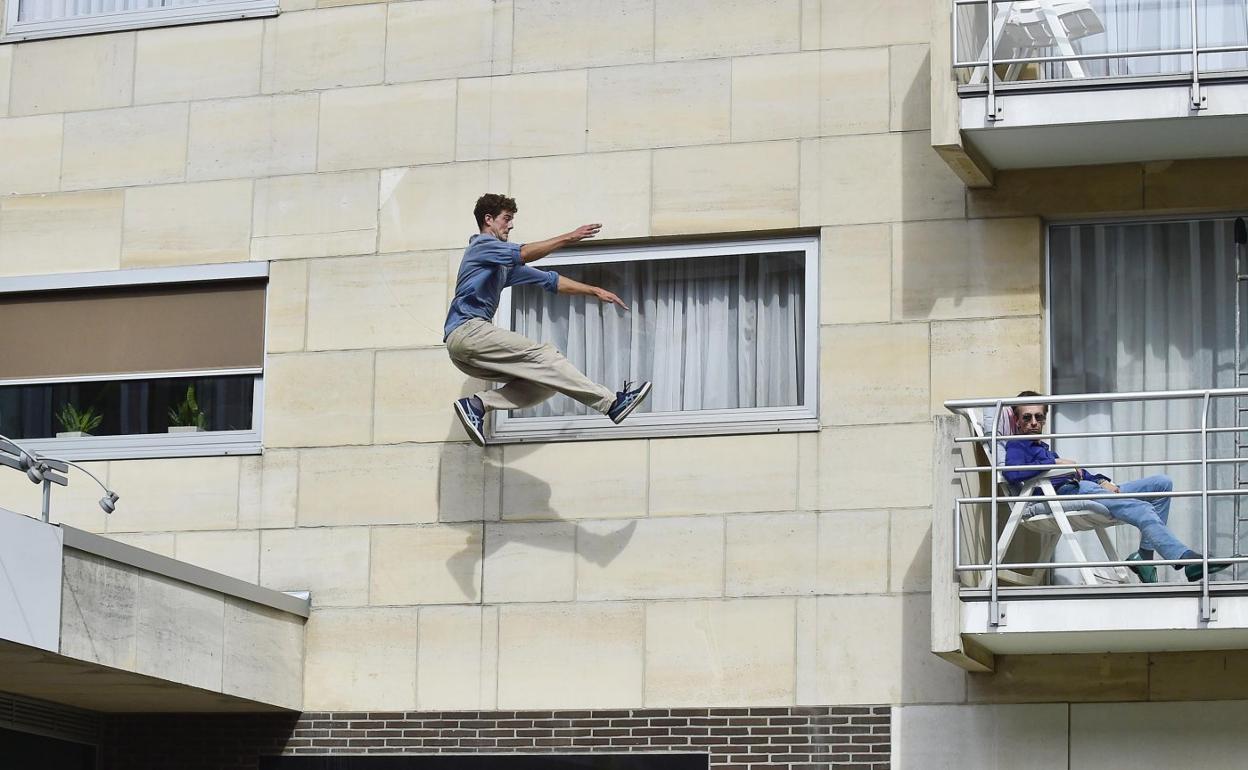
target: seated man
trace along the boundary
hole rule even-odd
[[[1111,493],[1168,492],[1173,488],[1171,479],[1163,474],[1117,485],[1106,476],[1080,469],[1073,460],[1059,457],[1045,442],[1038,440],[1016,440],[1007,442],[1005,465],[1055,465],[1070,466],[1071,473],[1050,479],[1058,495]],[[1185,546],[1167,527],[1170,504],[1170,497],[1148,499],[1124,498],[1097,499],[1114,518],[1132,525],[1141,531],[1140,549],[1127,557],[1128,561],[1153,560],[1155,551],[1159,551],[1164,559],[1200,559],[1201,555]],[[1016,433],[1022,435],[1042,434],[1047,421],[1048,405],[1015,405],[1013,409],[1017,425]],[[1010,484],[1019,485],[1043,472],[1039,470],[1003,471],[1003,475]],[[1144,583],[1157,583],[1156,568],[1148,565],[1130,567]],[[1188,581],[1198,581],[1202,575],[1202,567],[1199,563],[1183,566]],[[1214,564],[1209,567],[1210,574],[1226,569],[1229,564]],[[1039,396],[1035,391],[1022,391],[1018,397]]]

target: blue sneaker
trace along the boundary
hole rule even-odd
[[[625,380],[622,391],[617,392],[615,400],[606,414],[614,423],[619,424],[648,396],[653,384],[647,380],[634,388],[632,383]]]
[[[487,444],[484,433],[485,413],[484,407],[478,406],[479,401],[473,397],[464,397],[454,402],[454,410],[468,436],[478,446],[483,447]]]

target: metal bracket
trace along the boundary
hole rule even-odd
[[[1005,626],[1007,622],[1006,610],[1004,604],[1000,602],[990,602],[989,611],[989,625],[993,627]]]
[[[1193,84],[1190,90],[1190,109],[1194,111],[1206,110],[1208,106],[1208,97],[1203,87],[1198,84]]]
[[[995,122],[1004,120],[1004,106],[994,92],[987,100],[987,104],[986,119],[990,122]]]
[[[1200,601],[1200,621],[1207,623],[1216,621],[1218,617],[1218,610],[1216,600],[1211,597],[1202,597]]]

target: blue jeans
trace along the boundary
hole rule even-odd
[[[1156,551],[1165,559],[1180,559],[1189,549],[1167,527],[1171,498],[1154,498],[1147,500],[1128,498],[1096,500],[1108,509],[1113,518],[1129,523],[1141,531],[1141,548]],[[1164,475],[1154,475],[1142,479],[1121,483],[1119,487],[1122,493],[1143,492],[1168,492],[1174,488],[1171,479]],[[1102,494],[1107,491],[1097,483],[1085,480],[1077,483],[1067,483],[1057,490],[1059,494]]]

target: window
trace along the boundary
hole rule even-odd
[[[791,238],[776,240],[680,246],[582,250],[549,258],[535,265],[616,292],[630,308],[629,313],[595,299],[548,293],[537,286],[516,286],[503,293],[498,323],[558,349],[591,378],[617,391],[625,380],[653,380],[651,397],[619,427],[561,394],[534,408],[496,415],[494,438],[509,441],[804,430],[817,429],[817,238]]]
[[[244,264],[4,279],[0,285],[0,433],[33,449],[68,459],[90,459],[259,453],[267,264]]]
[[[157,26],[274,15],[278,13],[278,0],[11,0],[6,7],[5,41],[13,41],[95,33]]]
[[[1237,257],[1232,218],[1189,219],[1056,225],[1049,230],[1049,319],[1051,347],[1051,386],[1053,394],[1141,392],[1236,387],[1237,371],[1248,369],[1248,350],[1236,357],[1236,324],[1248,322],[1247,297],[1236,276],[1245,272],[1244,256]],[[1201,401],[1197,400],[1060,405],[1054,408],[1052,427],[1058,433],[1185,429],[1200,425]],[[1178,458],[1200,459],[1200,439],[1195,434],[1058,439],[1058,452],[1067,457],[1097,461],[1150,462]],[[1211,552],[1225,556],[1233,551],[1237,515],[1248,520],[1248,504],[1225,497],[1211,499]],[[1177,489],[1200,489],[1200,465],[1104,469],[1105,474],[1126,480],[1161,472],[1171,476]],[[1170,527],[1185,543],[1201,542],[1199,498],[1176,498],[1171,505]],[[1248,414],[1238,415],[1235,399],[1213,399],[1208,424],[1215,429],[1248,424]],[[1236,457],[1234,433],[1219,433],[1208,439],[1211,457]],[[1216,489],[1236,486],[1235,467],[1224,464],[1210,467],[1210,483]],[[1125,552],[1134,550],[1138,532],[1122,526],[1114,532]]]

